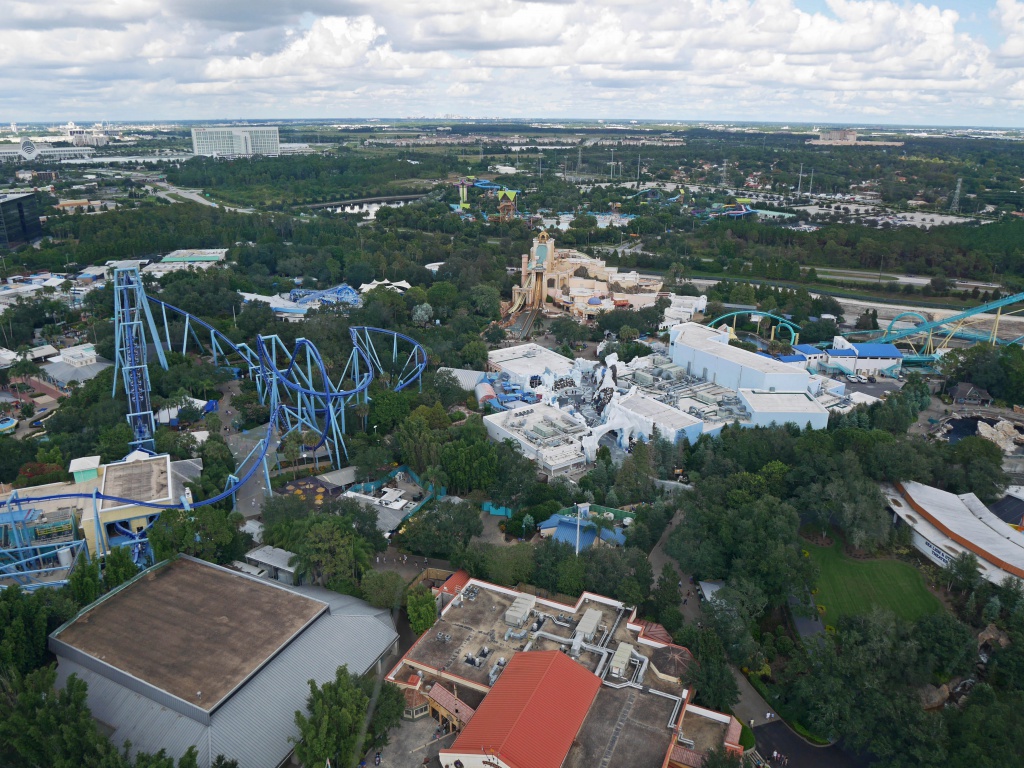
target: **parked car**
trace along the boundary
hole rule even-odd
[[[858,379],[856,376],[852,375],[848,375],[845,377],[849,383],[858,383]]]
[[[866,380],[870,383],[877,383],[877,378],[873,375],[869,375]]]

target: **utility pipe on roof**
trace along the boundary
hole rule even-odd
[[[601,655],[601,660],[594,674],[601,678],[612,652],[607,649],[585,643],[579,645],[582,649]],[[540,638],[549,640],[562,645],[573,645],[573,640],[542,631],[538,631],[533,634],[533,640]]]

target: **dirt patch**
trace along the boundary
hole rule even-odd
[[[831,537],[826,534],[818,533],[804,530],[800,530],[799,534],[801,538],[816,546],[827,547],[831,547],[834,541]]]

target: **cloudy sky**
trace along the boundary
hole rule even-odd
[[[0,0],[0,121],[90,120],[445,116],[641,118],[1024,126],[1024,0],[663,0],[106,0]]]

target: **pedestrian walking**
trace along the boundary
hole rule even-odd
[[[683,603],[684,606],[688,604],[688,598],[684,598]]]
[[[772,760],[775,761],[778,759],[778,754],[777,750],[773,750],[772,755]]]

